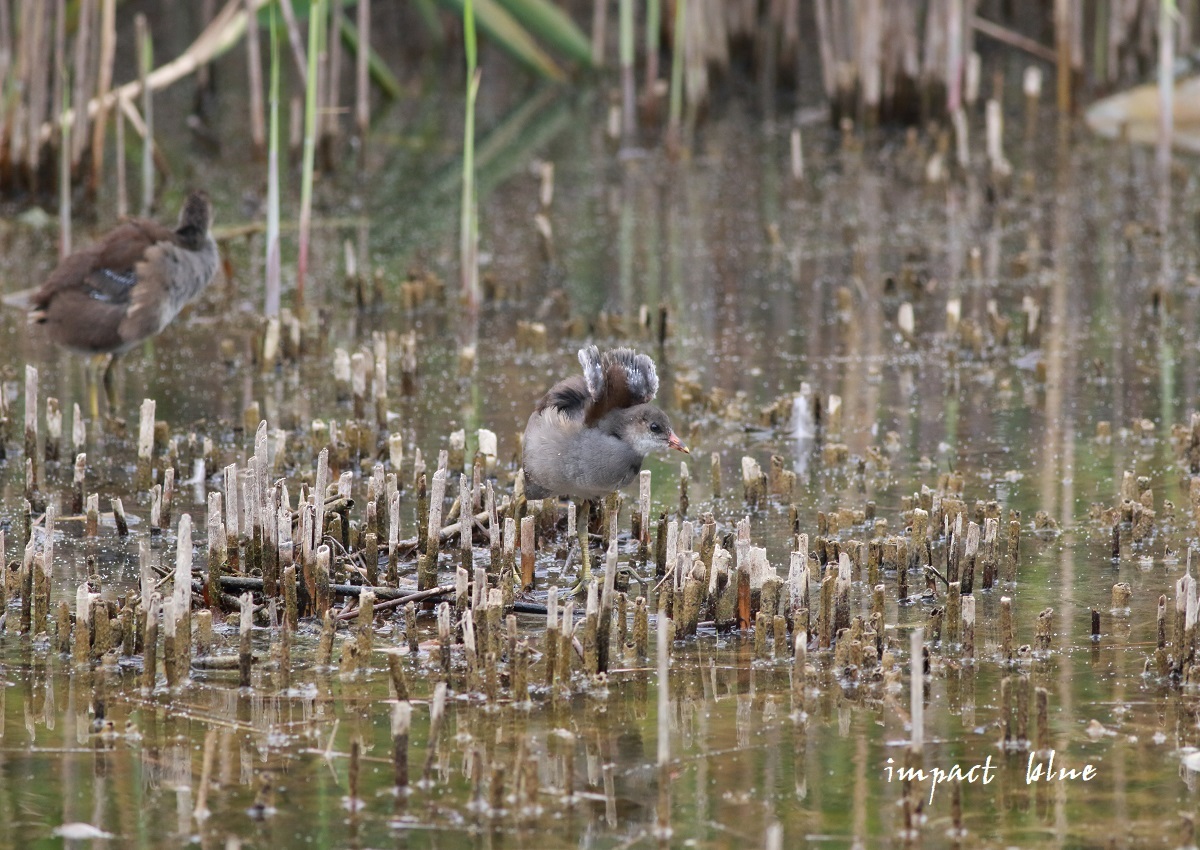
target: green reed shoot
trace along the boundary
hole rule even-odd
[[[460,257],[462,280],[462,291],[467,309],[477,311],[479,304],[478,245],[478,223],[474,159],[474,127],[475,105],[480,79],[480,73],[477,67],[477,56],[474,7],[472,0],[465,0],[463,10],[467,71],[463,165],[463,185],[460,236]]]
[[[313,0],[310,7],[309,22],[309,39],[307,57],[305,118],[303,148],[301,203],[299,219],[299,247],[295,303],[297,310],[303,310],[311,220],[313,175],[315,156],[318,70],[318,58],[322,50],[323,38],[323,24],[326,18],[325,9],[325,0]]]
[[[280,45],[275,5],[270,4],[270,55],[268,159],[266,254],[266,293],[265,314],[268,319],[279,315],[281,296],[280,216],[279,179],[279,98],[280,76]]]
[[[669,108],[668,134],[677,144],[680,140],[680,134],[682,111],[682,98],[683,66],[686,38],[684,29],[686,22],[686,0],[678,0],[676,7],[675,24],[672,36],[672,63]]]

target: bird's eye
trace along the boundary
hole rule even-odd
[[[661,426],[657,423],[650,423],[649,429],[653,433],[658,433],[662,430]]]

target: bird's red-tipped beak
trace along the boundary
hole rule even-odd
[[[690,454],[690,449],[685,445],[681,441],[673,431],[668,435],[668,446],[673,449]]]

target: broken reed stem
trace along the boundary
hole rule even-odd
[[[962,622],[962,657],[969,661],[974,660],[975,648],[975,598],[971,595],[966,595],[961,598]]]
[[[316,551],[315,584],[315,602],[316,610],[320,612],[326,612],[331,609],[332,601],[332,595],[330,575],[331,557],[331,548],[327,545],[320,545]]]
[[[960,586],[960,582],[955,581],[949,583],[946,593],[945,624],[945,640],[948,645],[953,646],[959,643],[962,629],[962,598]]]
[[[438,605],[436,610],[439,647],[439,655],[441,663],[441,670],[444,680],[449,679],[451,664],[451,645],[452,637],[450,607],[446,601]]]
[[[1016,581],[1019,557],[1020,523],[1019,519],[1010,519],[1008,537],[1004,561],[1005,569],[1002,577],[1005,582],[1012,583]]]
[[[195,613],[195,646],[199,657],[211,654],[213,642],[212,621],[213,623],[212,611],[203,610]]]
[[[72,512],[79,513],[84,510],[85,500],[86,458],[86,454],[78,454],[75,461],[73,475]],[[97,507],[98,505],[98,494],[97,496]]]
[[[584,669],[589,676],[595,676],[598,672],[598,646],[597,637],[599,612],[599,603],[596,582],[589,582],[587,586],[587,597],[581,642],[583,647]]]
[[[75,666],[84,667],[88,665],[90,660],[90,625],[91,601],[86,582],[77,587],[76,602],[76,615],[75,632],[72,647],[72,660]]]
[[[563,607],[560,619],[559,640],[559,647],[556,654],[556,663],[554,696],[559,697],[569,694],[571,686],[571,670],[573,658],[573,644],[575,628],[574,615],[574,601],[568,597]]]
[[[373,623],[375,611],[374,600],[375,596],[372,590],[364,590],[359,597],[359,604],[356,627],[356,642],[359,656],[364,662],[369,659],[372,651],[374,638]]]
[[[1053,608],[1048,607],[1039,613],[1035,625],[1035,645],[1038,650],[1044,652],[1049,651],[1052,637],[1053,625]],[[1160,633],[1165,627],[1165,597],[1161,597],[1164,605],[1160,605]]]
[[[153,456],[154,444],[155,400],[151,399],[144,399],[141,405],[139,416],[139,427],[137,449],[138,456],[137,465],[137,489],[142,490],[148,489],[151,484],[151,465]]]
[[[70,613],[70,607],[66,600],[60,600],[57,608],[56,621],[55,650],[61,654],[66,655],[72,653],[72,639]]]
[[[534,516],[525,516],[520,519],[521,576],[522,587],[528,589],[533,587],[535,575],[535,537]]]
[[[35,367],[26,364],[25,378],[24,452],[29,471],[27,477],[27,499],[31,497],[36,488],[39,466],[38,462],[39,454],[37,449],[38,437],[38,401],[39,373]]]
[[[428,511],[425,528],[424,549],[418,564],[418,590],[425,590],[437,584],[437,563],[440,540],[438,533],[440,528],[446,487],[446,471],[440,468],[434,474],[429,494]],[[424,476],[420,477],[418,485],[419,494],[424,491]],[[422,515],[420,502],[418,502],[418,516]]]
[[[85,520],[85,527],[84,536],[88,538],[94,538],[98,535],[99,517],[99,495],[94,493],[88,496],[86,501]]]
[[[323,615],[321,631],[319,637],[316,661],[318,667],[326,668],[330,666],[332,659],[332,652],[336,626],[336,621],[332,609],[327,609]]]
[[[614,536],[610,543],[606,559],[604,580],[600,600],[597,639],[597,664],[599,673],[607,673],[610,663],[611,650],[610,643],[612,628],[613,598],[615,594],[615,584],[618,556],[617,542]]]
[[[163,647],[162,658],[167,687],[172,689],[178,684],[177,653],[176,645],[178,620],[176,614],[176,598],[172,596],[164,598],[162,606],[163,626]]]
[[[177,546],[173,593],[177,621],[176,632],[176,669],[181,678],[187,679],[191,663],[191,643],[192,563],[192,527],[190,515],[186,514],[181,516],[177,531]]]

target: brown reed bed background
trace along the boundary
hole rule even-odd
[[[1173,16],[1152,0],[1057,0],[1053,3],[1013,0],[860,0],[717,0],[569,2],[499,0],[478,5],[480,33],[535,74],[581,87],[595,84],[589,68],[620,68],[622,93],[618,119],[627,132],[657,123],[669,99],[693,126],[715,96],[726,78],[748,77],[781,102],[799,102],[796,93],[820,90],[835,123],[847,118],[866,128],[882,123],[917,124],[944,118],[1004,86],[1010,56],[1054,72],[1056,107],[1069,114],[1084,96],[1147,76],[1164,57],[1161,33],[1168,32],[1169,56],[1190,54],[1200,11],[1196,0],[1173,3]],[[153,138],[152,93],[194,74],[198,94],[195,132],[203,133],[203,93],[214,83],[207,66],[232,49],[246,50],[247,140],[258,154],[266,147],[262,67],[268,30],[261,22],[270,0],[205,0],[182,11],[172,3],[122,3],[110,0],[0,0],[0,197],[17,202],[51,200],[66,174],[72,187],[93,199],[109,164],[105,146],[128,125],[139,138]],[[329,37],[318,61],[321,166],[334,166],[330,142],[348,129],[365,136],[374,103],[399,95],[404,66],[427,52],[461,45],[461,0],[407,4],[322,4]],[[287,34],[293,127],[297,126],[305,79],[308,2],[285,0],[278,3]],[[165,27],[195,28],[187,49],[177,56],[158,56],[143,77],[136,72],[138,56],[151,56],[150,41],[121,38],[137,12],[146,12],[160,38]],[[160,155],[146,160],[164,174],[168,167]],[[221,85],[238,85],[242,78],[225,77]],[[668,99],[672,78],[679,93]]]

